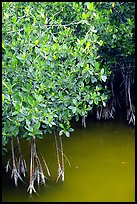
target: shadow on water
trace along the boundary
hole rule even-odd
[[[29,178],[26,178],[26,184],[19,182],[18,187],[14,187],[14,182],[10,179],[11,171],[10,174],[6,174],[4,168],[2,174],[2,198],[3,202],[9,201],[18,202],[54,202],[58,201],[62,202],[71,201],[77,201],[114,202],[135,202],[135,131],[133,127],[128,125],[122,121],[100,121],[95,122],[91,120],[87,120],[87,129],[82,128],[79,123],[73,125],[75,130],[69,138],[63,137],[64,152],[71,164],[71,168],[65,159],[65,183],[56,183],[55,181],[57,177],[57,162],[53,135],[46,135],[43,140],[37,140],[37,145],[47,162],[51,172],[52,180],[48,180],[45,186],[36,187],[38,195],[34,194],[30,197],[27,191]],[[21,144],[23,154],[27,161],[27,164],[29,168],[30,145],[24,139]],[[3,159],[3,168],[5,167],[8,156],[7,154]]]

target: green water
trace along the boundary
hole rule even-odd
[[[2,201],[4,202],[8,201],[17,202],[55,202],[57,201],[62,202],[71,201],[110,202],[135,202],[135,131],[133,127],[129,126],[123,122],[117,121],[107,121],[102,122],[88,122],[88,127],[85,129],[79,126],[75,126],[75,131],[70,138],[63,137],[63,142],[64,152],[71,164],[71,168],[65,159],[65,183],[56,183],[55,181],[57,177],[57,162],[55,148],[54,139],[51,135],[47,135],[44,140],[37,140],[38,147],[48,163],[52,177],[52,181],[48,181],[44,187],[38,188],[36,187],[38,195],[34,195],[30,196],[27,192],[28,184],[19,183],[17,189],[14,185],[8,174],[4,172],[3,176],[2,193]],[[22,141],[21,145],[23,154],[27,161],[29,163],[30,147],[27,141]],[[3,165],[4,167],[7,156],[3,160]]]

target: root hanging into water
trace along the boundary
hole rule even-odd
[[[24,160],[23,156],[21,152],[21,149],[19,139],[17,135],[16,140],[17,138],[17,144],[18,146],[14,148],[13,139],[12,137],[11,142],[11,156],[7,163],[6,168],[6,172],[8,172],[10,168],[12,171],[11,178],[14,178],[15,186],[17,186],[17,182],[19,178],[23,183],[25,183],[21,177],[21,174],[25,175],[24,176],[24,178],[26,174],[24,173],[28,171],[27,170],[25,159]],[[15,150],[18,150],[19,154],[19,158],[18,159],[15,155]],[[12,167],[11,167],[10,163],[12,159]]]
[[[8,170],[11,169],[10,162],[11,159],[9,159],[5,168],[6,168],[6,172],[10,171]]]
[[[60,163],[59,155],[59,151],[57,139],[56,132],[54,131],[55,142],[56,150],[57,159],[58,167],[58,176],[56,180],[57,183],[62,175],[62,180],[64,183],[64,156],[63,158],[64,154],[63,156],[63,150],[62,139],[60,135],[60,141],[61,155],[61,161]]]
[[[51,172],[50,174],[49,168],[46,161],[41,153],[36,146],[38,152],[40,155],[42,159],[44,164],[47,171],[48,176],[51,177]]]
[[[112,103],[109,107],[108,105],[105,107],[97,108],[96,116],[97,120],[101,120],[101,118],[107,120],[111,118],[114,119],[114,117],[115,109],[113,104]]]
[[[15,186],[17,186],[18,177],[22,182],[24,182],[21,177],[19,173],[18,167],[17,158],[15,157],[14,150],[13,138],[11,139],[11,143],[12,157],[12,171],[11,178],[14,178]],[[8,161],[8,165],[9,167],[9,163]]]
[[[68,164],[71,168],[71,165],[68,159],[64,153],[63,154],[65,158],[68,163]],[[62,152],[58,147],[58,149],[62,154]]]
[[[129,117],[128,121],[130,122],[128,122],[129,124],[132,123],[135,127],[135,115],[131,110],[129,113]]]
[[[85,129],[86,127],[86,120],[85,122],[86,117],[84,115],[82,118],[82,127],[83,125]]]
[[[104,120],[109,119],[109,111],[108,107],[104,107],[106,108],[103,108],[102,113],[102,118],[106,119]]]
[[[37,157],[37,153],[35,156],[36,164],[37,165],[36,168],[36,172],[33,173],[36,175],[37,182],[38,180],[38,184],[39,186],[40,177],[41,179],[41,183],[45,185],[45,179],[46,177],[44,175],[41,163],[38,156]]]
[[[96,116],[97,120],[101,120],[101,118],[107,120],[112,118],[113,119],[114,119],[115,111],[115,107],[116,101],[114,96],[113,85],[112,88],[113,98],[110,104],[108,105],[105,106],[107,107],[102,107],[102,106],[97,108],[96,112]]]
[[[135,127],[135,107],[132,105],[130,91],[130,78],[128,81],[128,92],[129,104],[129,108],[127,110],[127,119],[129,122],[128,121],[129,125],[131,122]]]
[[[55,144],[56,148],[57,161],[58,165],[58,176],[56,182],[58,181],[62,173],[62,171],[60,163],[59,154],[58,149],[58,145],[57,141],[56,132],[54,131]]]
[[[36,191],[34,187],[34,157],[35,151],[34,142],[34,138],[32,138],[31,141],[31,153],[30,168],[30,179],[29,183],[30,181],[29,186],[27,192],[28,190],[31,195],[33,191],[36,193]]]
[[[64,183],[64,160],[63,149],[62,140],[62,136],[60,134],[60,146],[61,150],[62,164],[62,180]]]
[[[24,178],[26,176],[27,170],[26,162],[22,154],[20,144],[19,138],[17,135],[17,141],[19,153],[18,167],[18,172],[22,174],[23,174]]]
[[[37,185],[39,186],[41,181],[41,184],[45,185],[47,177],[44,174],[43,169],[41,163],[41,162],[37,153],[37,149],[36,145],[35,140],[33,137],[31,140],[31,152],[30,167],[30,177],[29,186],[27,192],[28,190],[31,195],[33,191],[34,192],[36,193],[36,191],[34,187],[34,182],[37,181]]]
[[[96,115],[97,120],[101,120],[102,114],[102,106],[99,110],[99,108],[97,108]]]
[[[123,78],[125,90],[125,99],[126,107],[128,107],[128,91],[127,93],[128,87],[128,75],[126,74],[124,69],[121,71]],[[124,65],[123,66],[124,68]]]
[[[109,118],[110,118],[114,119],[115,109],[115,103],[112,99],[112,103],[110,104],[109,111]]]
[[[111,82],[111,88],[112,96],[112,100],[110,104],[108,105],[105,106],[107,107],[98,107],[96,112],[96,116],[97,120],[101,120],[101,118],[107,120],[112,118],[113,119],[114,119],[115,109],[116,104],[116,100],[114,92],[113,82]]]

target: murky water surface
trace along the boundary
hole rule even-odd
[[[52,180],[47,182],[45,186],[40,188],[36,187],[38,195],[33,195],[30,197],[27,191],[28,183],[26,184],[19,182],[18,187],[14,187],[12,180],[10,179],[10,175],[3,173],[2,196],[2,201],[4,202],[8,201],[17,202],[55,202],[57,201],[62,202],[71,201],[112,202],[135,202],[135,132],[133,127],[129,126],[123,122],[117,121],[106,121],[102,122],[88,122],[88,127],[85,129],[79,126],[75,126],[75,131],[70,138],[63,137],[64,152],[72,166],[70,167],[65,159],[65,183],[56,183],[55,181],[57,177],[57,163],[54,139],[52,135],[46,135],[44,140],[37,140],[38,147],[48,163],[52,176]],[[22,151],[28,163],[30,158],[30,145],[25,141],[21,142]],[[3,165],[4,167],[7,156],[3,158]]]

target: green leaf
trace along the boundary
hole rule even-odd
[[[21,55],[17,56],[16,57],[16,58],[22,61],[23,59]]]
[[[17,136],[19,132],[19,127],[17,125],[16,128],[12,131],[12,135]]]
[[[103,101],[103,106],[106,107],[106,102]]]
[[[66,130],[65,135],[68,137],[70,137],[70,133],[67,131]]]
[[[73,132],[75,130],[73,128],[69,128],[69,132]]]
[[[52,121],[51,123],[52,125],[56,125],[56,123]]]
[[[3,102],[5,97],[3,93],[2,95],[2,100]]]
[[[34,130],[38,130],[40,127],[40,122],[37,122],[37,123],[33,125],[33,128]]]
[[[95,62],[95,67],[96,71],[98,71],[100,66],[99,62]]]
[[[38,45],[39,41],[38,39],[36,40],[35,41],[35,45]]]
[[[32,87],[32,83],[33,82],[29,83],[27,87],[28,91],[30,91]]]
[[[69,107],[67,108],[72,110],[74,107],[75,106],[67,106]]]
[[[25,126],[25,130],[26,128],[29,132],[33,132],[33,127],[29,127]]]
[[[93,104],[93,100],[90,100],[89,103],[91,106]]]
[[[93,76],[91,76],[91,82],[93,83],[97,82],[97,79]]]
[[[36,134],[41,134],[42,135],[43,134],[41,130],[36,130],[33,132],[36,136]]]
[[[35,98],[38,102],[42,102],[44,99],[42,95],[39,95],[35,94]]]
[[[73,113],[76,113],[77,108],[75,107],[73,107],[72,110]]]
[[[20,110],[20,105],[17,101],[15,105],[15,106],[18,111]]]
[[[113,3],[112,1],[112,7],[116,6],[115,5],[114,1]]]
[[[64,128],[63,124],[59,124],[59,125],[63,130]]]
[[[101,71],[101,75],[105,74],[104,73],[104,68],[102,68]]]
[[[102,81],[106,82],[107,78],[108,77],[104,75],[102,76],[101,77]]]
[[[77,105],[77,99],[73,99],[74,106],[75,105]]]
[[[28,103],[32,106],[33,106],[34,102],[33,98],[29,95],[28,98]]]
[[[23,122],[25,118],[20,116],[18,119],[19,122]]]
[[[94,10],[94,3],[92,2],[93,3],[88,2],[87,4],[87,8],[91,11]]]
[[[59,136],[63,135],[63,131],[62,129],[59,133]]]
[[[95,99],[94,97],[94,101],[95,105],[98,105],[98,98],[96,97]]]
[[[29,128],[31,123],[30,121],[26,119],[26,124]]]
[[[87,42],[85,50],[86,48],[87,50],[90,46],[90,42]]]
[[[100,47],[101,46],[102,46],[104,42],[101,40],[99,42]]]
[[[6,82],[2,80],[2,85],[4,85],[9,91],[9,87],[10,88]]]
[[[25,92],[29,92],[27,91],[29,90],[24,87],[22,87],[22,90]]]
[[[2,40],[2,48],[4,48],[4,42]]]

